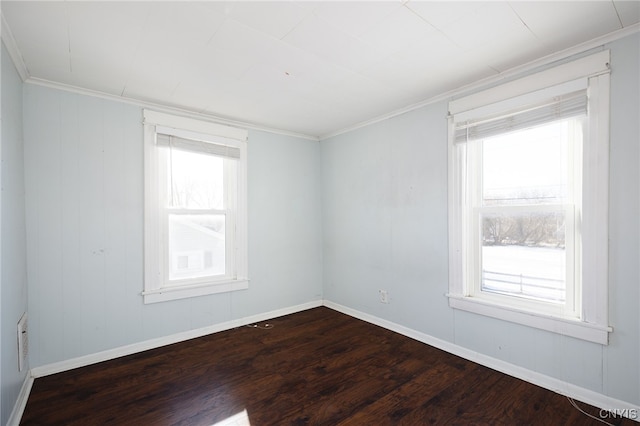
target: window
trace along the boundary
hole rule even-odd
[[[608,116],[609,56],[607,51],[597,54],[454,101],[450,102],[449,135],[450,281],[449,300],[452,307],[552,331],[604,344],[608,342],[607,300]]]
[[[247,288],[246,192],[246,131],[225,126],[145,110],[145,281],[143,294],[145,303],[149,303],[242,289]]]

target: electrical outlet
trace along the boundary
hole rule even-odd
[[[28,354],[28,330],[27,315],[25,312],[18,322],[17,327],[18,351],[18,370],[21,371],[26,367]]]
[[[379,294],[380,302],[383,303],[388,304],[389,302],[389,296],[387,291],[385,290],[379,290]]]

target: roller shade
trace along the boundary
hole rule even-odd
[[[156,138],[156,144],[159,146],[171,147],[173,149],[177,149],[207,154],[227,158],[240,159],[240,148],[211,142],[200,141],[191,139],[183,138],[177,136],[157,133]]]
[[[455,130],[454,143],[460,143],[481,139],[550,122],[587,114],[587,95],[586,90],[581,90],[553,98],[548,101],[491,117],[455,123]]]

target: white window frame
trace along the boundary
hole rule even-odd
[[[453,308],[517,323],[605,345],[612,329],[608,324],[608,199],[609,173],[609,51],[607,50],[480,92],[449,102],[449,304]],[[575,247],[577,267],[575,273],[580,281],[576,296],[576,309],[568,311],[536,310],[524,303],[505,303],[504,298],[478,297],[468,276],[473,264],[473,253],[465,237],[466,187],[464,175],[466,168],[455,145],[455,124],[476,117],[481,117],[509,110],[517,105],[564,91],[568,93],[576,85],[584,85],[587,89],[587,105],[588,115],[582,150],[582,176],[581,209],[576,216],[580,233],[579,246]]]
[[[239,290],[248,288],[247,197],[247,130],[148,110],[144,110],[144,144],[145,210],[144,223],[144,288],[142,293],[145,304],[153,303]],[[237,189],[235,193],[225,194],[233,199],[232,208],[227,208],[221,213],[226,215],[226,227],[228,235],[226,250],[226,272],[224,276],[209,277],[169,281],[168,254],[168,213],[171,209],[161,200],[162,191],[161,186],[166,180],[166,171],[160,165],[161,152],[157,144],[157,134],[171,135],[179,138],[230,147],[239,151],[239,158],[235,162],[233,176],[229,176],[229,168],[225,166],[225,180],[232,182]]]

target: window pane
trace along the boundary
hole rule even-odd
[[[570,141],[579,127],[580,119],[571,119],[551,123],[483,140],[482,177],[482,195],[483,205],[510,204],[566,203],[570,196]]]
[[[224,159],[220,157],[175,149],[169,149],[167,157],[168,177],[168,198],[171,207],[195,209],[224,209]]]
[[[565,212],[531,212],[522,213],[484,214],[482,218],[482,238],[481,265],[482,274],[481,287],[482,291],[511,295],[555,302],[565,302],[566,295]]]
[[[225,215],[187,215],[169,214],[169,280],[189,279],[225,274]]]

